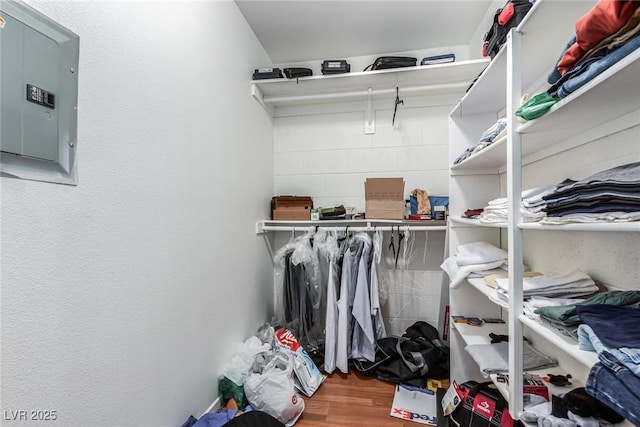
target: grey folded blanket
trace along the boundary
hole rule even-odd
[[[488,377],[491,374],[508,372],[508,342],[500,342],[493,344],[474,344],[466,346],[465,349],[479,366],[484,377]],[[533,370],[556,366],[558,361],[537,351],[526,342],[523,342],[523,370]]]

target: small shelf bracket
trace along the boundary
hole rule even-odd
[[[370,87],[368,88],[367,103],[367,109],[365,113],[365,117],[364,134],[375,134],[375,113],[372,102],[373,89]]]
[[[264,97],[262,92],[258,86],[254,83],[252,83],[251,86],[251,94],[254,99],[270,114],[273,116],[274,112],[274,110],[273,106],[268,104],[264,102]]]

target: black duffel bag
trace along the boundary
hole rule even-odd
[[[497,10],[494,16],[493,22],[491,27],[484,37],[482,52],[483,56],[490,56],[492,60],[499,51],[501,46],[506,42],[507,35],[510,29],[519,25],[531,8],[532,6],[529,0],[509,0],[504,7]]]
[[[356,369],[374,374],[383,379],[395,383],[408,384],[423,387],[428,379],[440,379],[449,377],[449,349],[448,344],[442,341],[436,328],[424,321],[419,321],[410,326],[401,337],[393,336],[382,338],[377,341],[376,358],[375,362],[355,362]]]
[[[373,63],[366,67],[363,71],[372,70],[377,70],[397,68],[413,66],[416,66],[417,62],[417,58],[410,57],[396,56],[384,56],[376,59]]]

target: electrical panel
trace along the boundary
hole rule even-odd
[[[77,101],[79,46],[79,37],[75,34],[23,2],[2,0],[0,6],[0,169],[3,176],[70,184],[76,184],[77,174],[75,153],[77,146]]]

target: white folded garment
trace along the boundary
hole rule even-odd
[[[523,293],[538,291],[544,289],[554,288],[558,289],[567,288],[578,288],[582,287],[595,286],[595,282],[585,273],[579,270],[575,270],[565,273],[549,273],[544,275],[532,277],[525,277],[523,280]],[[501,289],[506,290],[508,289],[508,279],[496,279],[496,283]]]
[[[487,242],[480,241],[458,246],[456,254],[447,258],[440,267],[447,273],[450,279],[452,288],[458,287],[469,274],[497,268],[506,263],[507,259],[507,252]]]
[[[477,264],[460,266],[456,263],[455,257],[449,257],[440,266],[448,275],[450,279],[450,285],[453,289],[459,286],[469,274],[482,271],[496,268],[504,264],[506,260],[498,260],[498,261],[481,264]]]
[[[636,221],[640,220],[640,212],[608,212],[604,213],[586,213],[565,215],[560,217],[545,217],[540,223],[554,225],[572,223],[588,223],[611,222],[623,222]]]
[[[460,266],[489,263],[501,260],[506,260],[508,256],[507,252],[487,242],[480,241],[458,246],[456,252],[455,259],[456,263]]]

